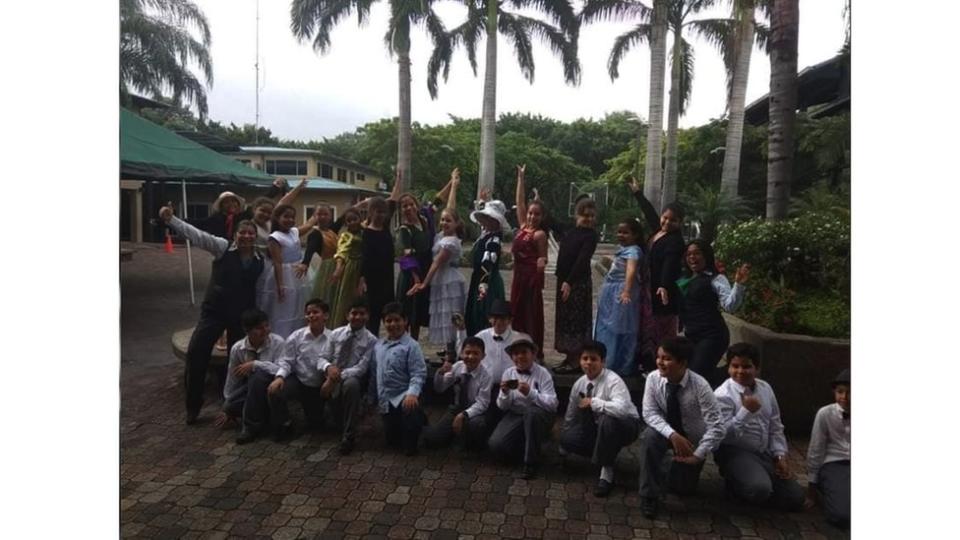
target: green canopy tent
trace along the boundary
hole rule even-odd
[[[121,107],[120,112],[120,170],[121,178],[152,181],[180,180],[183,202],[180,214],[185,220],[187,207],[186,182],[264,186],[272,185],[274,178],[242,164],[144,119]],[[186,242],[190,280],[191,305],[195,303],[191,251],[190,242]]]

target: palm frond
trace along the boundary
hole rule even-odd
[[[523,75],[531,84],[534,80],[535,64],[533,56],[533,50],[530,36],[524,27],[517,19],[515,15],[501,11],[498,18],[498,30],[503,33],[514,46],[516,59]]]
[[[577,17],[582,24],[586,24],[601,21],[637,20],[641,22],[648,22],[652,20],[653,10],[638,0],[587,0]]]
[[[509,36],[509,28],[513,27],[516,31],[524,33],[526,42],[529,43],[531,37],[536,38],[548,46],[551,50],[561,61],[566,82],[570,84],[579,84],[581,68],[577,55],[576,46],[572,40],[568,40],[561,29],[544,21],[530,17],[501,12],[500,21],[500,30]],[[533,62],[531,50],[530,59],[530,76],[528,80],[533,81]],[[509,20],[508,24],[504,25],[503,20]],[[524,69],[522,60],[520,69]],[[518,48],[518,62],[520,52]]]
[[[443,80],[447,82],[453,52],[461,43],[466,50],[467,54],[474,76],[476,76],[478,67],[476,54],[477,44],[484,31],[484,13],[476,7],[468,8],[468,17],[466,21],[449,32],[434,35],[434,48],[427,65],[427,87],[432,99],[436,99],[438,92],[437,77],[442,74]]]
[[[631,30],[622,34],[615,39],[608,58],[608,72],[612,81],[619,77],[619,65],[623,58],[629,50],[636,46],[649,41],[652,29],[651,24],[638,24]]]
[[[507,0],[505,3],[519,10],[531,10],[544,14],[558,27],[564,32],[568,34],[577,30],[578,26],[578,18],[574,10],[570,0]],[[501,14],[504,10],[501,7]]]
[[[680,56],[679,63],[674,65],[678,66],[680,70],[679,95],[679,109],[680,117],[684,115],[691,99],[692,93],[694,74],[695,57],[693,48],[689,42],[681,38],[680,41]]]
[[[754,26],[756,45],[761,51],[768,55],[770,54],[771,34],[771,30],[769,26],[756,20]]]
[[[737,50],[736,34],[738,22],[734,19],[700,19],[688,22],[687,26],[692,32],[712,45],[720,54],[726,70],[726,81],[729,94],[732,82],[734,68],[736,64]]]

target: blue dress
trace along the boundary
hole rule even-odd
[[[622,376],[630,376],[637,373],[635,354],[640,321],[641,267],[643,254],[639,246],[631,245],[619,249],[601,288],[598,300],[598,308],[594,333],[594,339],[603,343],[607,349],[606,367]],[[638,266],[631,292],[629,304],[620,304],[619,298],[624,286],[626,274],[627,260],[636,260]]]

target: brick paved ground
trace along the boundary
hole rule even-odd
[[[173,331],[193,325],[198,309],[189,306],[186,266],[181,248],[167,256],[158,245],[124,245],[135,250],[133,261],[122,263],[120,471],[121,534],[125,537],[193,538],[261,537],[278,538],[709,538],[732,537],[789,538],[847,538],[824,523],[818,512],[788,514],[740,505],[726,500],[722,483],[711,460],[704,469],[699,496],[682,499],[669,496],[659,519],[651,522],[640,515],[633,452],[623,452],[615,494],[604,500],[591,495],[596,473],[582,462],[561,469],[554,444],[547,446],[547,464],[537,480],[523,481],[514,469],[453,451],[426,451],[410,459],[383,450],[377,420],[372,415],[362,422],[357,452],[343,459],[334,452],[335,433],[305,434],[282,446],[265,439],[239,448],[233,443],[234,433],[210,425],[217,406],[212,394],[197,426],[184,426],[180,372],[182,364],[171,355],[169,338]],[[198,298],[202,296],[209,270],[209,255],[195,254]],[[552,279],[547,280],[547,343],[552,343]],[[794,470],[802,472],[803,441],[793,441],[791,459]],[[437,417],[440,409],[433,407],[430,416]]]

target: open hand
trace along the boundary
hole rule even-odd
[[[623,291],[619,296],[618,302],[625,305],[630,304],[631,300],[630,295],[628,291]]]
[[[669,297],[668,292],[665,288],[661,287],[657,289],[656,293],[659,298],[661,302],[664,306],[668,305],[669,301]]]
[[[307,265],[300,263],[302,264],[297,264],[295,267],[295,274],[298,279],[302,278],[306,273],[308,268]]]
[[[670,435],[670,441],[673,447],[675,456],[682,457],[688,457],[693,455],[694,448],[688,439],[676,432]]]
[[[418,396],[410,394],[405,396],[403,400],[402,405],[403,409],[408,412],[412,411],[417,408],[419,403]]]
[[[239,364],[233,369],[233,374],[238,377],[245,377],[249,375],[253,370],[255,365],[255,361],[248,361]]]
[[[447,373],[451,371],[452,369],[452,365],[449,359],[445,359],[443,363],[439,369],[438,367],[438,371],[441,373]]]
[[[281,377],[277,377],[271,383],[268,387],[268,395],[274,395],[278,392],[283,390],[284,384],[284,379]]]
[[[630,181],[628,185],[632,193],[636,193],[640,191],[641,187],[637,181],[633,176],[630,176]]]
[[[572,289],[569,283],[563,282],[561,286],[561,302],[565,302],[569,299]]]
[[[172,202],[168,202],[167,204],[160,209],[159,214],[160,219],[165,223],[169,223],[172,218],[174,214],[174,207]]]
[[[747,282],[749,278],[750,264],[746,263],[738,268],[735,275],[735,282],[742,284]]]

